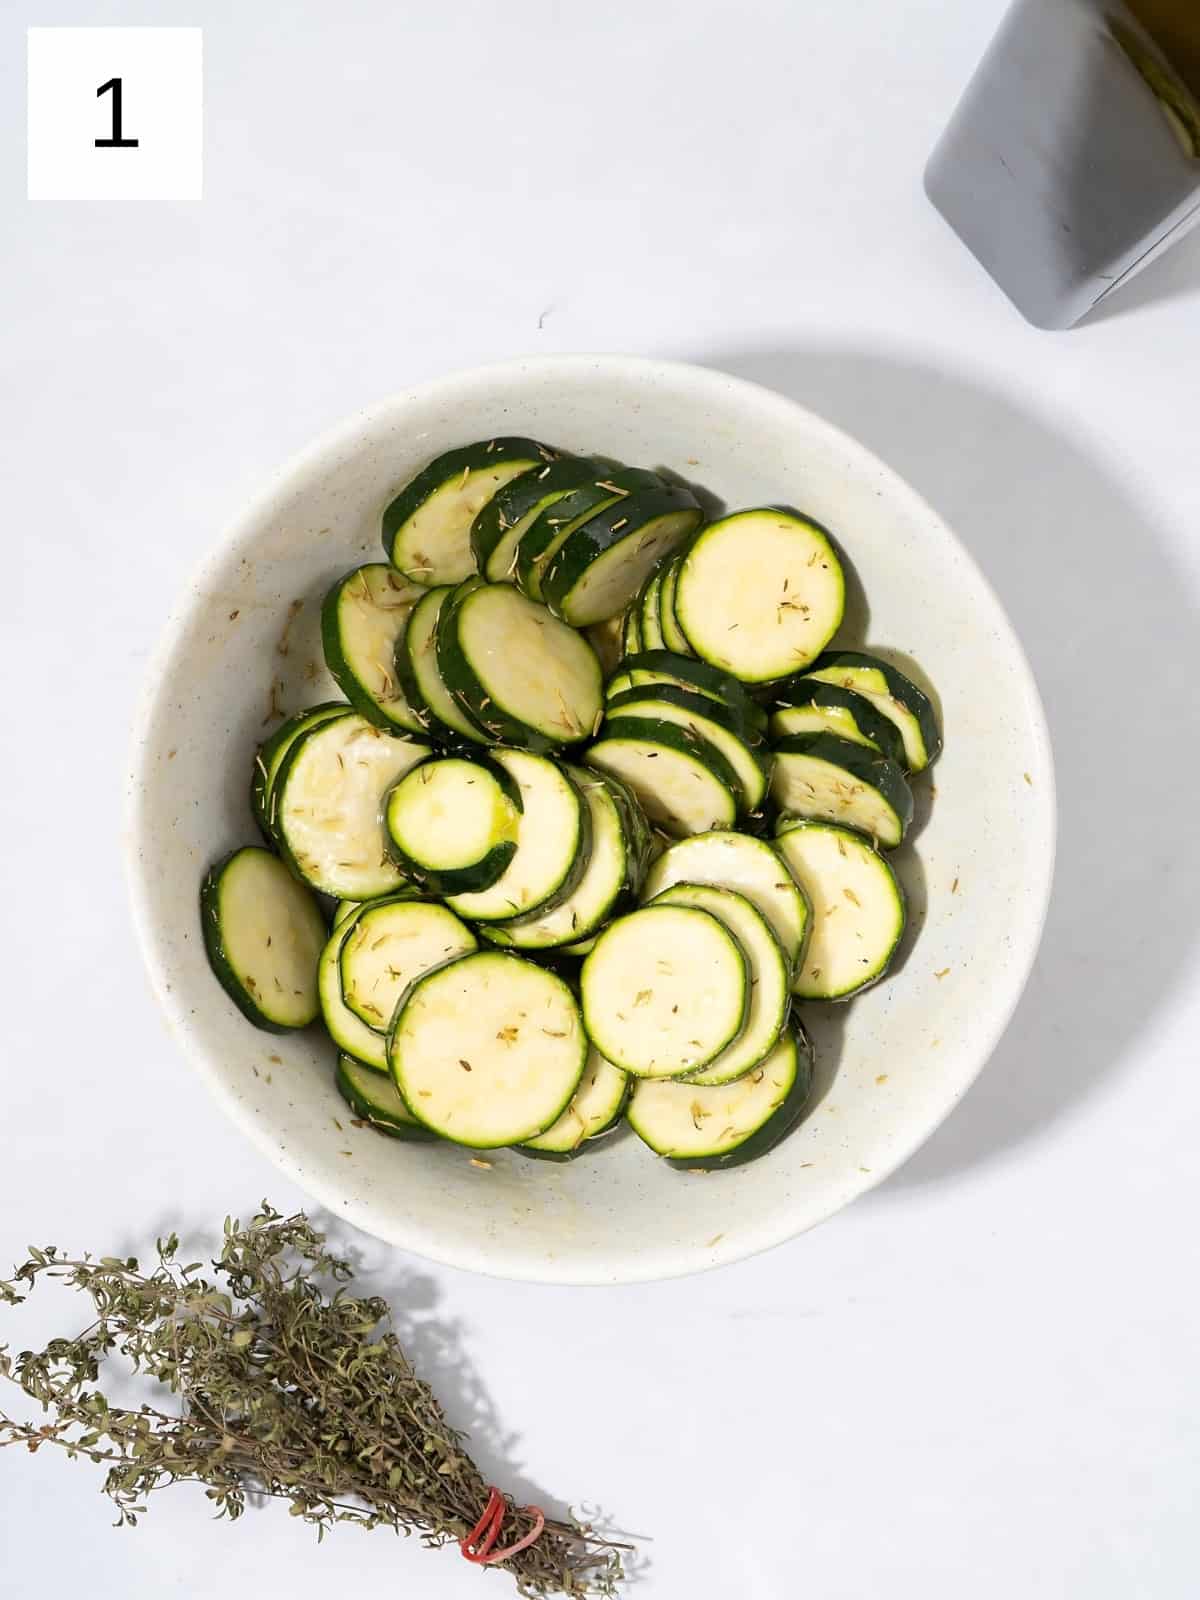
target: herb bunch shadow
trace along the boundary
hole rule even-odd
[[[58,1279],[90,1296],[96,1317],[81,1333],[14,1356],[0,1344],[0,1375],[13,1381],[50,1416],[42,1425],[16,1421],[0,1409],[0,1446],[53,1444],[107,1467],[103,1488],[118,1508],[118,1525],[135,1525],[151,1493],[179,1481],[200,1481],[221,1517],[238,1518],[252,1495],[286,1499],[291,1514],[317,1526],[318,1540],[339,1521],[417,1535],[431,1548],[467,1538],[489,1498],[489,1487],[426,1382],[417,1374],[392,1328],[386,1300],[351,1294],[352,1267],[333,1253],[302,1213],[286,1218],[265,1203],[248,1225],[227,1217],[214,1281],[201,1275],[202,1262],[179,1264],[177,1235],[157,1241],[157,1265],[143,1273],[135,1257],[68,1258],[52,1246],[35,1250],[0,1287],[0,1303],[19,1304],[43,1278]],[[522,1595],[611,1595],[621,1574],[620,1547],[576,1523],[549,1518],[537,1540],[503,1561]],[[116,1353],[178,1398],[178,1413],[157,1406],[115,1407],[97,1386],[104,1359]],[[516,1542],[535,1528],[534,1513],[505,1500],[504,1543]]]

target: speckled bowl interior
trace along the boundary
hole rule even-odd
[[[1008,620],[976,565],[935,513],[889,469],[847,436],[783,397],[711,369],[634,359],[561,357],[473,370],[400,395],[354,417],[292,461],[235,524],[182,599],[150,672],[130,772],[127,850],[136,920],[154,986],[183,1049],[235,1120],[276,1163],[324,1205],[380,1238],[443,1262],[517,1279],[605,1284],[659,1278],[726,1263],[784,1240],[829,1216],[894,1170],[947,1115],[987,1060],[1013,1009],[1037,949],[1053,870],[1054,808],[1051,754],[1036,688]],[[605,1140],[571,1164],[553,1165],[499,1150],[481,1167],[450,1146],[403,1146],[349,1122],[333,1082],[333,1048],[318,1028],[283,1037],[257,1032],[235,1011],[207,969],[195,903],[202,870],[214,857],[255,836],[246,798],[254,750],[275,713],[333,696],[319,644],[319,601],[332,579],[354,563],[380,558],[379,513],[396,488],[438,451],[496,433],[533,435],[563,447],[675,470],[731,508],[773,501],[804,508],[833,530],[852,564],[851,603],[839,642],[879,649],[935,687],[945,723],[945,752],[931,775],[917,783],[917,827],[896,857],[912,911],[901,962],[888,981],[847,1005],[806,1007],[819,1058],[816,1094],[808,1121],[767,1159],[728,1172],[699,1175],[671,1171],[627,1132]]]

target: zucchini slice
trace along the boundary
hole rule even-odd
[[[585,1068],[588,1044],[575,998],[564,980],[545,968],[506,953],[491,950],[456,959],[418,979],[401,1000],[388,1039],[388,1058],[393,1078],[411,1113],[436,1132],[463,1145],[483,1148],[522,1143],[538,1136],[556,1122],[577,1090]]]
[[[692,654],[690,645],[678,621],[674,604],[675,592],[683,557],[677,555],[663,571],[658,595],[659,605],[659,626],[665,649],[686,656]]]
[[[590,626],[584,630],[584,634],[596,655],[605,678],[619,666],[623,651],[622,647],[624,616],[618,616]]]
[[[406,775],[386,797],[384,821],[392,849],[408,876],[435,895],[483,891],[498,880],[515,854],[521,803],[520,790],[503,767],[484,758],[446,757],[426,762]]]
[[[906,904],[903,890],[890,863],[859,834],[833,824],[791,820],[776,841],[776,847],[797,882],[802,885],[813,907],[812,937],[792,987],[799,998],[810,1000],[842,1000],[867,988],[886,974],[906,925]]]
[[[592,1048],[589,1052],[583,1077],[567,1108],[545,1132],[519,1146],[524,1153],[551,1159],[566,1160],[576,1155],[585,1143],[611,1130],[619,1120],[629,1093],[629,1076]]]
[[[748,683],[768,682],[796,672],[815,660],[841,624],[845,600],[845,577],[827,531],[811,519],[776,507],[737,512],[708,525],[693,543],[682,562],[673,600],[679,623],[697,655]]]
[[[802,1118],[811,1095],[813,1072],[812,1046],[802,1028],[795,1022],[780,1038],[771,1054],[752,1072],[732,1084],[710,1088],[682,1082],[639,1082],[634,1086],[626,1114],[632,1128],[648,1147],[681,1170],[702,1171],[737,1166],[765,1154],[790,1133]]]
[[[744,950],[750,975],[750,994],[745,1024],[740,1035],[703,1069],[687,1074],[688,1081],[710,1086],[733,1082],[758,1065],[770,1053],[787,1021],[790,999],[791,966],[767,919],[745,897],[729,889],[680,882],[666,890],[650,904],[690,906],[710,913],[724,924]]]
[[[357,1116],[378,1130],[396,1138],[426,1142],[437,1137],[431,1130],[418,1122],[408,1110],[388,1074],[365,1067],[351,1056],[342,1051],[338,1057],[336,1084],[343,1097]]]
[[[376,1032],[351,1011],[345,1003],[341,989],[340,954],[341,946],[358,915],[365,910],[364,906],[350,914],[334,928],[320,956],[317,978],[321,1014],[326,1028],[338,1048],[365,1066],[379,1072],[387,1072],[385,1036]]]
[[[283,853],[300,877],[315,889],[335,897],[365,901],[392,893],[405,883],[404,874],[391,855],[382,826],[383,797],[392,784],[431,755],[430,746],[411,737],[387,733],[354,712],[348,712],[310,728],[291,747],[279,771],[273,793],[274,824]]]
[[[763,739],[752,731],[724,706],[702,694],[666,684],[628,690],[611,698],[607,704],[607,719],[652,718],[673,723],[703,737],[720,751],[735,774],[740,808],[748,813],[758,810],[766,796],[771,767],[771,754]]]
[[[392,565],[413,581],[428,587],[457,584],[476,570],[471,544],[471,524],[489,500],[510,480],[556,460],[556,453],[530,439],[510,437],[481,442],[445,453],[429,464],[392,500],[383,513],[382,530],[383,546]]]
[[[635,899],[644,874],[649,852],[649,831],[639,807],[626,790],[607,774],[571,767],[566,771],[588,804],[591,824],[591,851],[587,865],[572,894],[557,904],[532,916],[483,927],[484,936],[496,944],[527,950],[565,947],[588,939]]]
[[[364,909],[347,932],[338,952],[342,998],[349,1010],[375,1032],[386,1033],[398,1000],[411,983],[435,966],[477,950],[476,937],[447,907],[415,898],[407,898]]]
[[[937,717],[929,698],[904,674],[881,658],[859,652],[837,651],[822,655],[805,675],[855,692],[869,700],[876,709],[896,725],[903,740],[908,771],[920,772],[934,760],[942,748],[942,737]]]
[[[801,677],[778,689],[780,707],[771,716],[769,727],[773,737],[780,738],[793,734],[827,732],[874,749],[901,765],[906,765],[906,754],[899,728],[863,695],[839,685],[810,677]]]
[[[653,904],[613,922],[598,938],[581,971],[581,991],[584,1019],[589,1038],[606,1058],[637,1077],[674,1077],[712,1062],[743,1030],[749,1005],[750,977],[745,951],[724,923],[706,911],[691,907]]]
[[[408,702],[397,677],[395,661],[396,647],[414,604],[427,591],[406,581],[387,563],[371,563],[352,570],[331,587],[323,602],[321,620],[323,652],[329,671],[353,708],[366,718],[386,728],[398,727],[421,734],[424,723]]]
[[[470,530],[471,545],[477,570],[492,582],[513,581],[515,572],[517,549],[524,534],[541,513],[570,491],[604,474],[602,464],[586,458],[565,456],[514,478],[500,488],[475,517]]]
[[[314,897],[272,852],[257,846],[239,848],[211,868],[202,883],[200,903],[203,938],[210,965],[223,987],[249,1021],[268,1031],[283,1032],[308,1026],[318,1015],[317,968],[326,933],[325,923]]]
[[[639,607],[641,623],[641,635],[644,649],[657,649],[666,648],[665,640],[660,623],[660,597],[662,574],[660,569],[652,574],[641,591],[639,599],[635,603]]]
[[[364,904],[368,904],[372,902],[360,902],[348,899],[344,899],[339,901],[335,909],[331,925],[331,929],[337,929]]]
[[[348,708],[343,701],[323,703],[300,712],[289,718],[262,744],[256,753],[251,788],[251,807],[254,818],[265,840],[270,844],[275,845],[273,795],[274,783],[284,758],[297,739],[319,723],[344,714]]]
[[[603,702],[601,669],[593,649],[581,635],[509,584],[478,582],[442,607],[436,638],[438,672],[461,710],[496,739],[541,753],[594,736]]]
[[[667,684],[701,693],[722,704],[750,728],[761,734],[767,729],[767,714],[737,679],[705,662],[668,651],[646,651],[627,658],[605,688],[608,699],[634,688],[658,684]]]
[[[737,817],[739,787],[737,777],[723,754],[703,736],[660,718],[619,717],[605,723],[601,738],[588,749],[587,764],[617,777],[627,784],[652,822],[673,836],[681,837],[719,827],[732,827]]]
[[[718,830],[673,843],[651,866],[642,888],[643,900],[651,900],[675,883],[709,884],[733,890],[746,898],[769,922],[794,972],[807,943],[811,922],[811,909],[803,891],[787,871],[782,871],[779,857],[768,842],[740,833]]]
[[[475,922],[499,922],[549,909],[570,895],[586,870],[591,850],[590,811],[574,782],[554,761],[519,750],[497,749],[493,756],[519,788],[522,810],[517,825],[516,851],[501,877],[485,890],[448,895],[447,902],[458,915]]]
[[[627,658],[641,653],[643,648],[641,630],[640,607],[635,600],[623,614],[622,637],[622,657]]]
[[[661,487],[662,479],[647,469],[619,468],[596,471],[591,480],[580,485],[538,516],[523,534],[518,547],[515,574],[517,585],[531,598],[541,602],[544,598],[542,580],[547,564],[570,534],[603,509],[616,503],[638,489]]]
[[[397,673],[409,702],[433,733],[443,729],[443,739],[458,736],[472,742],[487,743],[488,736],[455,700],[441,676],[436,645],[440,617],[444,604],[454,592],[450,586],[429,590],[413,609],[396,652]]]
[[[613,616],[629,605],[657,565],[697,530],[703,515],[693,495],[685,488],[665,485],[634,492],[573,528],[547,562],[542,577],[542,591],[549,606],[570,625],[580,627]]]
[[[786,736],[775,745],[776,760],[770,787],[771,798],[779,811],[808,820],[831,821],[853,828],[875,840],[882,848],[893,848],[901,842],[913,817],[913,796],[899,765],[859,744],[825,733]]]

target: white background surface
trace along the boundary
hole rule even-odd
[[[1200,1085],[1198,715],[1200,237],[1181,245],[1083,329],[1054,336],[1025,327],[922,199],[921,165],[1002,10],[993,0],[818,0],[471,4],[223,5],[93,4],[5,9],[0,32],[5,607],[1,837],[4,841],[0,1262],[33,1241],[126,1252],[173,1224],[194,1232],[269,1195],[285,1208],[301,1200],[225,1122],[168,1040],[147,994],[127,915],[118,844],[127,721],[163,612],[222,525],[285,455],[364,401],[443,370],[533,350],[624,350],[700,359],[773,384],[858,434],[930,498],[972,548],[1015,617],[1045,694],[1060,769],[1061,845],[1056,896],[1036,976],[1004,1044],[964,1106],[898,1177],[827,1226],[765,1257],[703,1278],[625,1292],[531,1289],[428,1268],[366,1245],[381,1281],[419,1318],[428,1369],[489,1470],[518,1493],[594,1503],[646,1541],[638,1595],[920,1600],[1183,1600],[1196,1592],[1196,1157]],[[117,1533],[87,1466],[0,1454],[0,1591],[105,1597],[393,1592],[456,1600],[485,1581],[456,1557],[345,1530],[321,1547],[278,1511],[214,1525],[197,1491],[174,1490],[135,1533]],[[204,24],[207,199],[193,205],[31,204],[24,199],[23,26],[59,22]],[[5,1316],[2,1335],[18,1346],[52,1331],[34,1316]]]

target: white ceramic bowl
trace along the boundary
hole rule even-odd
[[[154,986],[184,1049],[233,1118],[274,1162],[329,1209],[385,1240],[442,1262],[506,1277],[571,1284],[658,1279],[726,1263],[773,1245],[819,1222],[889,1175],[947,1115],[987,1060],[1012,1012],[1035,955],[1047,904],[1054,848],[1053,764],[1039,698],[1023,653],[993,592],[954,535],[904,482],[845,434],[775,393],[706,368],[620,357],[555,357],[478,369],[413,390],[355,416],[294,459],[239,518],[192,585],[153,664],[134,742],[127,848],[136,921]],[[279,1037],[256,1031],[234,1010],[208,970],[200,937],[196,889],[211,859],[255,835],[246,799],[252,760],[275,694],[287,710],[331,696],[319,645],[319,602],[331,579],[355,563],[380,558],[379,513],[391,494],[429,458],[452,446],[503,432],[682,472],[733,506],[786,502],[810,511],[842,540],[871,608],[867,627],[860,594],[838,642],[886,647],[917,662],[941,698],[946,742],[930,802],[927,779],[918,784],[919,833],[897,856],[914,911],[901,971],[849,1005],[806,1008],[819,1055],[818,1100],[806,1123],[767,1159],[704,1177],[672,1171],[627,1134],[569,1164],[553,1165],[501,1150],[484,1169],[451,1147],[401,1145],[350,1124],[333,1083],[333,1049],[319,1030]]]

